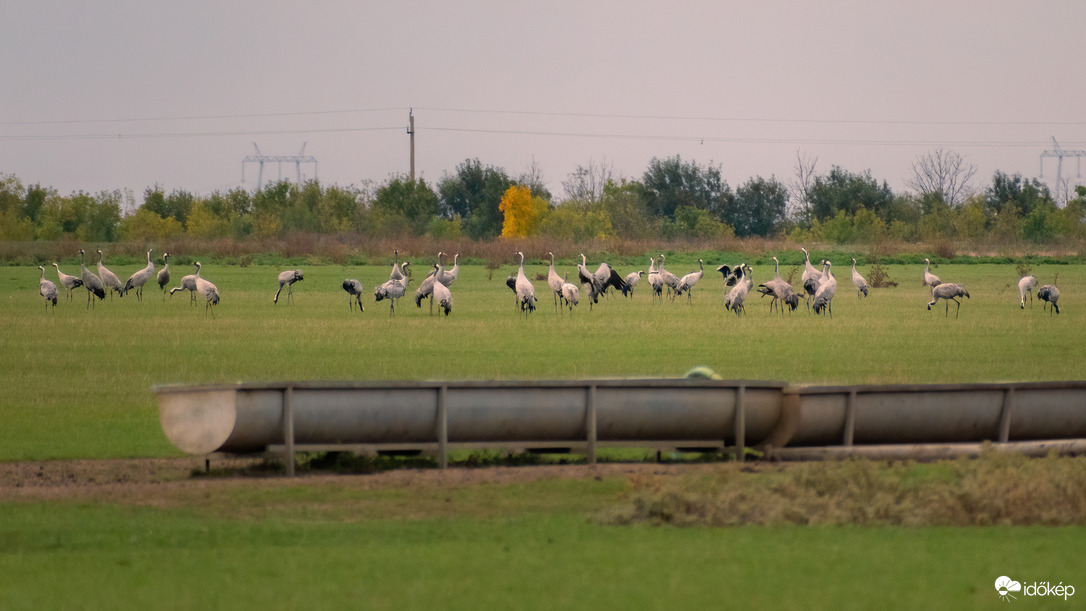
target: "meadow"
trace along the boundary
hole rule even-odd
[[[220,608],[291,607],[441,608],[667,608],[714,605],[795,608],[987,608],[999,602],[991,585],[998,576],[1075,584],[1086,568],[1080,553],[1086,528],[1066,527],[743,526],[730,528],[617,525],[597,518],[636,493],[628,477],[610,476],[524,482],[370,488],[365,476],[308,477],[285,482],[236,477],[191,489],[185,481],[136,502],[107,490],[96,494],[0,498],[0,605],[4,608]],[[584,301],[571,313],[556,313],[545,281],[535,281],[540,308],[527,318],[519,313],[503,280],[516,269],[511,263],[490,273],[483,265],[462,265],[449,318],[416,307],[411,296],[427,263],[415,260],[414,279],[395,316],[372,296],[373,287],[388,278],[389,266],[290,265],[306,272],[290,303],[271,304],[281,266],[204,264],[202,275],[217,284],[223,297],[213,318],[184,294],[165,298],[150,284],[142,301],[112,296],[88,309],[83,288],[50,312],[37,293],[37,268],[0,267],[0,462],[180,456],[162,436],[152,387],[156,384],[298,379],[525,379],[681,376],[693,366],[706,365],[727,378],[783,380],[792,383],[907,383],[1079,379],[1086,354],[1082,308],[1086,265],[1035,265],[1033,272],[1043,284],[1059,274],[1061,315],[1044,313],[1040,301],[1019,310],[1014,265],[940,265],[931,271],[970,290],[959,314],[927,310],[920,265],[889,265],[896,286],[857,300],[846,264],[833,269],[840,283],[832,318],[810,315],[802,303],[795,313],[769,314],[767,301],[752,295],[742,318],[722,308],[722,279],[712,268],[731,259],[709,261],[692,299],[654,304],[644,282],[631,299],[604,297],[591,312]],[[347,277],[363,281],[365,313],[350,310],[341,283]],[[772,277],[772,263],[755,261],[755,283]],[[696,265],[688,254],[667,266],[678,274]],[[541,259],[528,259],[527,274],[547,273]],[[574,261],[558,261],[559,273],[576,274]],[[122,280],[143,265],[113,267]],[[172,265],[174,284],[192,267]],[[61,269],[77,274],[79,261],[66,260]]]

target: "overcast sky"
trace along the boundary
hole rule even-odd
[[[818,174],[836,165],[856,173],[867,171],[900,192],[916,158],[938,147],[958,152],[978,168],[975,182],[984,187],[996,170],[1038,177],[1041,152],[1053,149],[1052,136],[1066,149],[1086,149],[1086,1],[1067,1],[751,2],[570,1],[328,2],[145,1],[87,2],[7,1],[0,10],[0,171],[62,192],[132,189],[139,203],[148,185],[204,193],[257,184],[257,165],[241,163],[256,143],[264,155],[312,154],[320,182],[348,186],[409,171],[408,111],[415,108],[417,174],[433,185],[469,157],[519,176],[534,163],[556,196],[563,196],[562,182],[576,166],[605,161],[620,175],[639,179],[653,156],[719,164],[733,190],[755,175],[790,181],[798,152],[817,159]],[[1064,175],[1076,179],[1077,160],[1064,161]],[[1056,161],[1046,159],[1043,178],[1055,178]],[[277,164],[264,168],[265,180],[281,176]],[[295,178],[294,164],[282,165],[282,177]],[[304,164],[303,178],[313,177],[313,164]]]

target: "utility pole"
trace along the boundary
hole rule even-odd
[[[414,127],[413,108],[409,110],[409,126],[407,132],[410,137],[410,179],[412,183],[415,181],[415,143],[414,138],[415,132]]]
[[[1066,203],[1068,195],[1068,186],[1063,182],[1062,171],[1063,158],[1068,157],[1076,158],[1077,166],[1077,178],[1081,178],[1081,159],[1086,156],[1086,151],[1080,150],[1069,150],[1061,148],[1056,139],[1052,137],[1054,149],[1042,152],[1040,156],[1040,177],[1043,178],[1044,159],[1047,157],[1053,157],[1057,158],[1057,162],[1056,185],[1054,191],[1056,195],[1057,203]]]

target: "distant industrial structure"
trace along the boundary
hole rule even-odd
[[[1043,171],[1045,158],[1057,158],[1056,182],[1053,191],[1057,203],[1062,204],[1067,202],[1071,193],[1070,181],[1065,182],[1062,174],[1063,158],[1075,158],[1077,166],[1076,178],[1081,180],[1081,159],[1086,156],[1086,150],[1070,150],[1062,148],[1053,136],[1052,138],[1054,149],[1043,151],[1040,156],[1040,178],[1044,177]],[[1076,183],[1082,182],[1076,179]]]
[[[242,160],[242,182],[245,183],[245,168],[248,163],[258,163],[258,189],[262,188],[264,167],[264,163],[278,163],[278,179],[282,181],[282,163],[293,163],[296,167],[296,183],[301,186],[302,182],[301,164],[306,163],[313,163],[313,179],[317,178],[317,160],[313,156],[304,154],[307,142],[302,145],[300,152],[296,155],[266,155],[262,154],[257,144],[252,142],[255,154],[247,156]]]

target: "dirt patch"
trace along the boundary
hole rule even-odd
[[[361,490],[408,488],[421,490],[489,485],[504,485],[559,478],[582,479],[625,478],[631,480],[648,477],[666,478],[738,466],[725,463],[670,464],[620,463],[589,465],[545,465],[541,466],[429,469],[399,469],[362,475],[310,473],[291,478],[279,474],[243,475],[245,468],[260,461],[240,460],[216,463],[216,469],[227,468],[240,474],[210,477],[193,473],[204,469],[204,459],[197,457],[168,459],[86,460],[0,463],[0,502],[65,500],[158,506],[183,505],[202,494],[235,488],[272,489],[302,484],[321,485],[333,484],[338,488]]]

